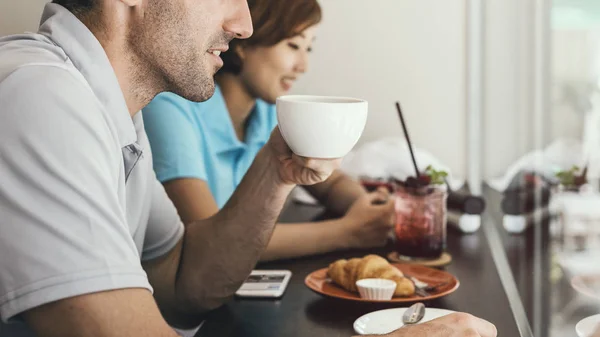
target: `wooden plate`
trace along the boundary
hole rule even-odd
[[[359,294],[350,292],[332,282],[327,276],[327,268],[317,270],[308,275],[305,279],[306,286],[317,293],[325,296],[355,301],[368,302],[398,303],[424,301],[433,299],[448,295],[453,292],[459,287],[459,283],[458,279],[448,272],[418,265],[396,264],[391,264],[407,275],[413,276],[421,281],[434,285],[442,283],[446,283],[432,291],[427,291],[431,296],[423,297],[416,295],[408,297],[394,297],[390,300],[380,301],[370,300],[361,298]]]

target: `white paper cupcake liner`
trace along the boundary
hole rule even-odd
[[[393,281],[385,279],[378,279],[375,278],[371,279],[364,279],[356,281],[356,285],[359,291],[361,298],[372,300],[389,300],[392,298],[396,288],[397,284]]]

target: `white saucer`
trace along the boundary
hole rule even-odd
[[[376,311],[363,315],[354,322],[353,327],[356,333],[363,335],[370,334],[386,334],[398,329],[404,325],[402,322],[402,315],[408,308],[395,308]],[[432,320],[455,312],[454,311],[442,309],[430,308],[426,308],[425,315],[420,323]]]
[[[578,322],[575,329],[579,337],[591,337],[594,332],[596,328],[600,328],[600,314],[590,316]]]

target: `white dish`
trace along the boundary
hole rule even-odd
[[[300,156],[315,158],[340,158],[344,156],[352,149],[359,139],[365,127],[368,111],[368,101],[352,98],[298,95],[279,96],[276,101],[277,115],[279,128],[283,137],[290,148],[294,153]]]
[[[353,325],[354,331],[360,335],[375,334],[386,334],[405,326],[402,322],[402,316],[408,308],[395,308],[391,309],[386,309],[372,312],[362,316],[355,321]],[[444,309],[430,308],[426,308],[425,314],[420,323],[426,322],[449,314],[454,313],[454,311]]]
[[[577,335],[580,337],[591,337],[594,332],[596,328],[600,328],[599,323],[600,325],[600,314],[590,316],[584,319],[577,323],[576,328]]]

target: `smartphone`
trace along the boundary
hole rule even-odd
[[[287,270],[253,270],[249,276],[235,294],[240,297],[254,297],[277,298],[282,296],[287,286],[292,275],[291,271]]]

